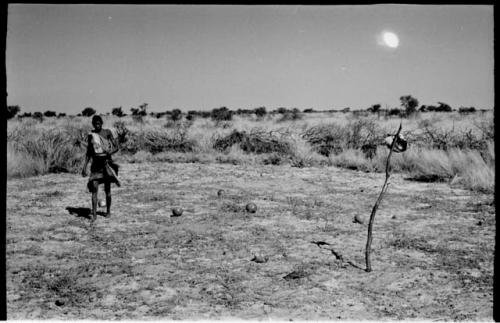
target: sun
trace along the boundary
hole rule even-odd
[[[398,35],[397,35],[391,31],[384,31],[382,34],[382,41],[384,45],[390,48],[398,48],[399,44],[399,40]]]
[[[398,48],[399,44],[399,39],[396,33],[389,31],[383,31],[378,37],[378,43],[383,46],[393,49],[394,49]]]

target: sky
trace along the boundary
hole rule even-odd
[[[76,114],[91,106],[100,113],[110,112],[112,108],[121,106],[127,114],[131,108],[147,103],[150,111],[184,110],[209,110],[225,106],[231,109],[251,109],[263,106],[269,111],[280,107],[322,110],[350,108],[365,109],[375,104],[390,108],[400,106],[400,96],[411,95],[418,99],[420,104],[433,105],[443,102],[455,108],[473,106],[479,109],[494,108],[494,80],[493,5],[400,5],[396,4],[325,6],[273,5],[173,5],[9,4],[6,57],[8,105],[20,105],[21,112],[52,111]],[[399,43],[395,49],[380,41],[383,31],[390,31],[397,35]]]

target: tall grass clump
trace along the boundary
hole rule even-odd
[[[456,148],[447,150],[443,150],[424,148],[417,148],[411,149],[401,154],[394,154],[391,163],[391,170],[395,172],[405,173],[409,175],[409,179],[426,182],[448,182],[453,185],[459,186],[469,190],[485,192],[489,193],[494,192],[495,170],[495,156],[492,142],[489,142],[487,151],[483,152],[476,150],[464,150]],[[387,149],[381,147],[377,151],[377,157],[372,160],[373,164],[373,170],[383,173],[385,160],[388,153]],[[350,163],[356,165],[356,163],[352,162]],[[383,149],[387,151],[380,151]]]
[[[281,133],[277,131],[265,131],[259,128],[253,128],[250,132],[234,130],[228,135],[224,136],[215,135],[213,139],[213,148],[218,151],[223,152],[228,150],[234,145],[236,145],[244,152],[248,154],[252,153],[256,154],[275,153],[285,156],[289,156],[294,152],[291,143],[287,139],[285,133]]]
[[[336,155],[347,149],[360,149],[364,146],[375,146],[382,141],[384,134],[383,130],[373,120],[366,118],[360,118],[348,121],[346,125],[340,125],[336,123],[322,124],[310,127],[302,133],[302,137],[320,154],[328,157],[331,153]]]
[[[449,156],[451,165],[456,175],[451,184],[458,184],[470,190],[489,193],[493,193],[495,186],[495,167],[494,162],[495,160],[494,149],[492,149],[493,143],[489,144],[488,154],[485,159],[480,152],[472,150],[465,151],[456,149],[450,151]]]
[[[26,169],[22,172],[14,172],[17,174],[40,174],[64,172],[77,172],[81,165],[85,150],[75,145],[77,139],[74,133],[69,133],[62,129],[50,129],[48,130],[39,130],[38,133],[31,133],[11,139],[11,162],[23,155],[28,160],[32,160],[24,165],[31,165],[32,170]],[[14,170],[13,165],[9,169]]]
[[[121,145],[122,151],[126,153],[135,154],[142,150],[155,154],[167,151],[180,152],[192,152],[196,144],[193,140],[188,138],[187,129],[182,127],[173,127],[175,128],[152,129],[133,131],[126,130],[126,137],[118,141],[122,141]]]
[[[333,155],[329,156],[329,160],[331,165],[338,167],[368,172],[373,170],[373,162],[369,159],[366,158],[362,151],[354,149],[345,149],[341,154]]]
[[[39,175],[44,173],[44,165],[43,161],[33,156],[31,156],[24,152],[16,150],[11,144],[7,144],[7,178],[21,178]]]

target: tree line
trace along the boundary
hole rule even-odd
[[[311,108],[307,108],[301,111],[297,108],[290,108],[280,107],[271,111],[267,111],[266,107],[260,107],[252,109],[242,109],[232,110],[225,107],[215,108],[208,111],[204,111],[190,110],[184,113],[179,109],[168,110],[163,112],[148,112],[148,103],[144,103],[135,108],[130,108],[130,115],[140,118],[149,115],[157,118],[161,118],[165,117],[173,121],[181,120],[184,115],[187,120],[192,120],[197,117],[204,118],[210,118],[216,121],[226,121],[231,120],[234,115],[254,115],[259,119],[268,115],[282,115],[282,119],[290,120],[299,119],[302,113],[337,112],[346,113],[351,112],[350,107],[343,108],[339,110],[334,109],[328,110],[315,110]],[[352,113],[366,112],[370,113],[383,114],[389,116],[409,117],[419,112],[450,112],[454,111],[451,106],[443,102],[438,102],[438,105],[419,105],[419,100],[410,95],[400,96],[401,108],[382,109],[380,104],[375,104],[364,110],[353,110]],[[45,117],[67,117],[66,113],[57,113],[54,111],[48,110],[44,112],[27,112],[20,114],[21,108],[17,105],[7,106],[6,116],[8,120],[17,116],[21,118],[30,117],[41,120]],[[77,116],[89,117],[98,113],[93,107],[85,107]],[[111,115],[119,117],[127,116],[122,107],[111,108]],[[477,111],[475,107],[459,107],[458,112],[462,114],[473,113]]]

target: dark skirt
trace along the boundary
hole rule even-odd
[[[120,186],[117,176],[118,175],[119,165],[113,162],[111,158],[107,156],[94,156],[91,163],[89,180],[87,186],[90,192],[92,192],[95,181],[100,184],[109,182],[110,183],[114,183]]]

